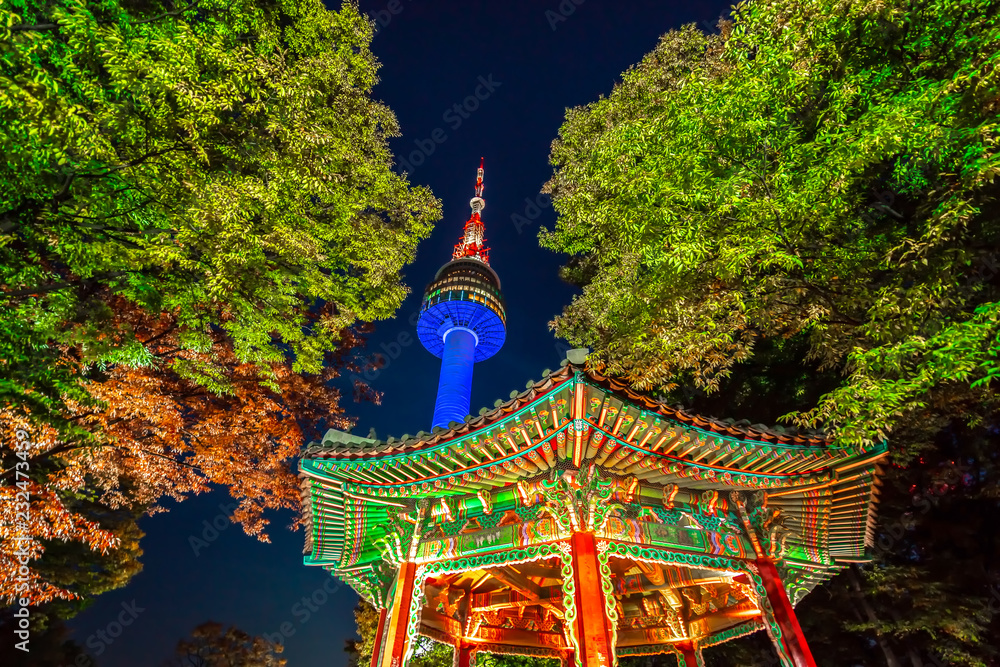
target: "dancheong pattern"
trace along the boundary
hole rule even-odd
[[[479,416],[426,433],[380,441],[334,431],[307,449],[300,463],[307,532],[305,563],[327,568],[376,605],[389,604],[388,585],[404,562],[417,569],[407,610],[390,609],[402,637],[387,630],[384,667],[404,667],[418,634],[453,643],[466,631],[481,651],[568,657],[572,649],[574,667],[583,667],[579,633],[581,588],[599,591],[610,630],[611,655],[648,655],[673,649],[662,641],[689,641],[698,651],[764,628],[783,667],[792,665],[788,618],[794,604],[850,563],[864,560],[872,547],[879,466],[887,451],[884,443],[863,447],[833,448],[820,434],[773,430],[702,417],[666,406],[586,367],[580,356]],[[599,581],[580,584],[574,578],[572,544],[576,532],[592,533],[598,547]],[[758,558],[774,563],[767,587],[757,564]],[[788,599],[768,599],[775,580]],[[471,601],[473,591],[482,609],[472,624]]]

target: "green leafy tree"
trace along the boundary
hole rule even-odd
[[[996,647],[1000,645],[1000,580],[994,564],[1000,549],[1000,532],[993,526],[996,498],[1000,496],[999,421],[995,414],[979,414],[984,423],[970,427],[963,418],[941,416],[961,412],[963,405],[927,407],[902,419],[893,437],[921,453],[905,465],[887,466],[883,472],[878,505],[879,521],[870,566],[849,569],[806,597],[796,608],[804,631],[820,667],[977,665],[991,667],[997,663]],[[696,412],[715,415],[723,404],[731,415],[777,414],[806,405],[810,397],[786,389],[797,387],[806,367],[795,345],[784,345],[778,353],[765,342],[750,361],[738,365],[715,393],[689,392],[687,405]],[[751,667],[772,667],[776,658],[763,634],[707,650],[706,659],[710,666],[739,664]],[[970,415],[978,406],[964,404]],[[768,404],[770,413],[757,407]]]
[[[399,274],[441,213],[438,200],[393,172],[387,139],[399,133],[393,112],[371,97],[379,66],[369,48],[373,28],[353,3],[329,12],[320,0],[151,0],[13,0],[0,6],[0,374],[0,497],[13,500],[22,482],[31,492],[30,553],[38,561],[49,544],[69,539],[108,555],[122,539],[73,507],[75,497],[95,498],[111,506],[153,507],[162,494],[180,498],[221,482],[242,502],[235,514],[251,534],[263,535],[262,509],[296,506],[289,461],[304,439],[296,420],[323,409],[343,421],[330,365],[357,341],[355,324],[391,316],[407,293]],[[11,501],[0,520],[0,595],[11,600],[17,527]],[[75,594],[43,580],[33,569],[31,598],[36,602]],[[15,449],[19,430],[29,433],[30,447]],[[19,456],[28,459],[29,480],[19,477]]]
[[[439,214],[439,204],[425,188],[412,188],[392,170],[386,139],[399,131],[391,110],[369,98],[378,66],[369,49],[372,28],[351,3],[332,13],[317,0],[241,1],[202,0],[187,5],[153,2],[15,1],[4,6],[0,50],[0,139],[0,295],[4,308],[4,398],[52,419],[75,369],[56,362],[52,346],[71,345],[82,363],[154,364],[157,360],[142,340],[118,334],[110,345],[108,294],[120,296],[153,313],[168,312],[178,319],[185,349],[208,348],[210,326],[228,333],[241,360],[266,366],[292,355],[295,371],[319,372],[325,350],[335,349],[341,330],[358,319],[371,320],[392,315],[406,293],[398,274]],[[212,388],[212,367],[174,361],[180,372]]]
[[[692,27],[669,33],[606,99],[570,111],[551,152],[556,171],[548,185],[558,216],[556,229],[541,234],[544,246],[574,255],[565,274],[584,290],[553,324],[559,336],[595,348],[594,361],[644,387],[672,386],[683,378],[711,390],[763,340],[803,335],[809,339],[808,358],[818,366],[848,373],[846,379],[809,408],[791,416],[801,426],[825,425],[842,443],[883,440],[900,415],[925,405],[930,395],[954,384],[982,397],[998,371],[998,221],[994,204],[998,169],[995,59],[1000,38],[996,1],[856,2],[774,0],[741,4],[718,36],[707,36]]]
[[[506,655],[486,653],[476,653],[476,663],[477,667],[559,667],[560,661],[554,658],[541,658],[530,656],[510,655]]]
[[[350,667],[370,667],[378,628],[379,611],[363,599],[359,599],[358,603],[355,607],[354,614],[359,639],[348,639],[345,644],[345,650],[348,654]]]

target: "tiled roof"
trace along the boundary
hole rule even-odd
[[[487,427],[534,400],[557,385],[569,380],[578,372],[585,374],[591,382],[635,404],[677,423],[745,440],[816,447],[827,445],[828,441],[822,431],[804,430],[788,427],[751,424],[748,420],[722,419],[693,413],[680,406],[670,406],[647,395],[614,378],[602,375],[586,367],[584,350],[570,350],[569,357],[557,371],[545,371],[541,380],[529,382],[527,388],[520,392],[513,391],[507,401],[498,403],[494,408],[481,410],[480,415],[460,424],[452,422],[452,428],[445,429],[437,427],[430,433],[420,431],[414,436],[391,437],[386,440],[371,439],[332,429],[327,432],[320,443],[312,443],[305,449],[304,456],[311,458],[384,455],[402,453],[435,445]]]

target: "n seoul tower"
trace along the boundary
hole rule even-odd
[[[483,194],[483,163],[482,159],[478,170],[474,197],[469,201],[473,213],[465,225],[463,238],[455,247],[452,259],[441,267],[425,291],[417,327],[417,334],[423,346],[442,361],[432,425],[447,428],[451,422],[463,422],[469,413],[473,365],[495,355],[503,345],[506,336],[505,307],[498,276],[489,265],[489,249],[484,246],[484,225],[480,217],[485,205]]]

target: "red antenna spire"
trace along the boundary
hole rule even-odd
[[[485,202],[482,197],[483,189],[483,157],[478,170],[474,197],[470,201],[472,212],[471,216],[465,224],[463,239],[454,247],[453,260],[464,258],[475,258],[489,265],[489,249],[485,247],[484,226],[480,214],[485,207]]]

